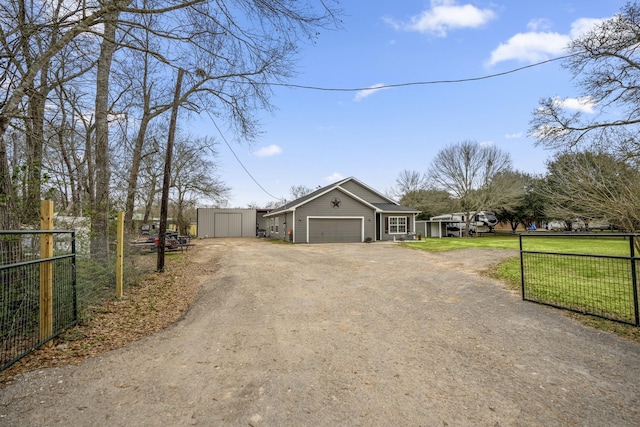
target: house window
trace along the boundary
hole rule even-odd
[[[275,233],[279,233],[279,217],[276,217],[275,220]]]
[[[270,220],[270,230],[273,234],[274,230],[274,220],[272,217]]]
[[[389,216],[389,234],[407,234],[407,217],[399,217]]]

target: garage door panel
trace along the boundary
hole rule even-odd
[[[342,218],[338,219],[334,218],[329,219],[319,218],[314,218],[309,220],[309,243],[337,243],[358,242],[362,242],[362,219],[358,218]]]

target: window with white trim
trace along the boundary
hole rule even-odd
[[[279,217],[276,217],[275,220],[275,233],[279,233]]]
[[[389,227],[389,234],[407,234],[407,217],[403,216],[390,216],[388,221]]]

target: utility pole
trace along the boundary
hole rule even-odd
[[[180,100],[181,87],[184,70],[180,67],[178,73],[172,108],[166,152],[163,183],[160,216],[158,249],[157,256],[157,272],[164,272],[165,264],[165,249],[168,209],[168,198],[170,185],[171,171],[171,166],[177,117]]]

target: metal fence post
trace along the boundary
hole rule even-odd
[[[71,233],[71,240],[72,262],[72,268],[73,276],[72,280],[73,292],[73,315],[74,323],[77,322],[78,316],[77,293],[77,268],[76,245],[76,233],[74,229]]]
[[[45,261],[40,264],[40,280],[39,317],[40,321],[39,326],[39,336],[41,342],[49,339],[53,333],[53,265],[52,261]],[[41,203],[41,230],[53,230],[53,201],[44,199]],[[53,234],[47,233],[40,236],[40,259],[43,260],[53,258]],[[47,345],[53,345],[52,340]]]
[[[520,264],[521,270],[521,286],[522,300],[525,300],[525,280],[524,259],[523,247],[522,240],[523,236],[521,233],[519,236]]]
[[[640,327],[640,317],[638,303],[637,273],[636,268],[635,250],[634,243],[635,245],[635,240],[638,236],[634,235],[630,235],[629,241],[630,243],[630,253],[631,271],[632,281],[633,297],[634,305],[635,325]]]
[[[116,270],[116,298],[123,298],[123,275],[124,253],[124,212],[118,212],[117,227],[117,236],[116,263],[117,261]]]

